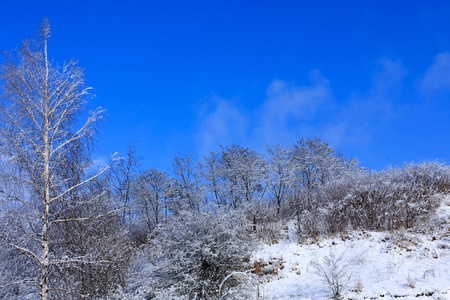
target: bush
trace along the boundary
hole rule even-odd
[[[353,229],[376,230],[394,230],[402,228],[411,228],[417,220],[427,215],[439,205],[439,193],[448,193],[450,189],[450,175],[449,168],[434,162],[419,164],[409,164],[402,167],[380,172],[363,172],[359,171],[348,174],[324,185],[309,194],[314,205],[307,211],[303,210],[297,219],[300,236],[307,234],[331,234]]]
[[[150,289],[154,295],[147,298],[157,297],[162,293],[167,293],[169,287],[173,297],[179,297],[186,296],[190,299],[210,299],[218,296],[219,286],[223,279],[234,271],[242,271],[250,268],[249,258],[254,248],[251,225],[240,211],[232,211],[226,212],[211,209],[196,213],[183,211],[177,216],[173,216],[168,223],[158,229],[154,234],[146,253],[150,258],[151,264],[148,278],[142,278],[143,282],[150,282]],[[226,281],[226,285],[222,287],[222,291],[237,284],[237,279],[233,277]]]
[[[350,279],[349,268],[348,264],[344,260],[344,253],[337,256],[330,247],[329,255],[325,256],[321,262],[314,260],[310,263],[314,270],[313,273],[319,276],[324,283],[331,289],[332,293],[332,297],[335,299],[339,299],[343,291]]]

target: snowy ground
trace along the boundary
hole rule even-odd
[[[339,276],[346,284],[342,294],[344,299],[391,299],[395,298],[410,299],[450,299],[450,196],[442,200],[442,205],[431,218],[413,230],[384,233],[376,232],[354,232],[346,234],[340,234],[332,238],[313,240],[301,245],[296,242],[294,236],[272,245],[262,245],[253,258],[259,270],[257,293],[260,299],[328,299],[332,294],[329,287],[317,273],[313,265],[315,261],[326,268],[324,257],[333,255],[337,258],[342,256],[335,269],[343,268],[345,276]]]

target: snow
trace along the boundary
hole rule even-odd
[[[450,299],[450,197],[446,197],[433,216],[413,229],[393,232],[379,232],[355,231],[326,238],[311,239],[300,244],[291,236],[271,245],[263,244],[254,254],[252,260],[264,266],[257,276],[259,299],[329,299],[332,294],[330,288],[317,273],[312,262],[323,264],[324,258],[333,254],[336,258],[342,255],[342,261],[337,265],[347,270],[342,280],[347,283],[341,296],[346,299],[392,299],[396,298],[409,299]]]

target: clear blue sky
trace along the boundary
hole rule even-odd
[[[389,164],[401,164],[405,161],[427,161],[437,159],[450,164],[450,1],[203,1],[32,1],[0,1],[0,50],[12,50],[24,38],[32,36],[43,17],[49,18],[53,31],[50,53],[54,60],[60,62],[74,57],[85,68],[88,85],[94,87],[96,96],[91,105],[106,108],[109,118],[102,128],[95,157],[101,159],[117,151],[122,155],[130,141],[137,141],[140,146],[139,154],[144,157],[144,167],[167,169],[177,153],[192,153],[198,158],[221,145],[236,143],[261,152],[265,144],[290,144],[302,137],[321,137],[347,156],[356,156],[364,165],[377,169],[385,168]]]

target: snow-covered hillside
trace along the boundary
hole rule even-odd
[[[450,197],[446,196],[432,217],[410,230],[391,232],[361,232],[355,231],[345,234],[338,234],[334,237],[313,239],[299,245],[295,237],[294,230],[289,230],[290,237],[271,245],[263,244],[253,257],[257,275],[256,292],[258,299],[329,299],[332,295],[332,290],[324,275],[331,275],[335,271],[335,276],[343,286],[342,295],[343,299],[389,299],[394,298],[413,299],[450,299]]]

